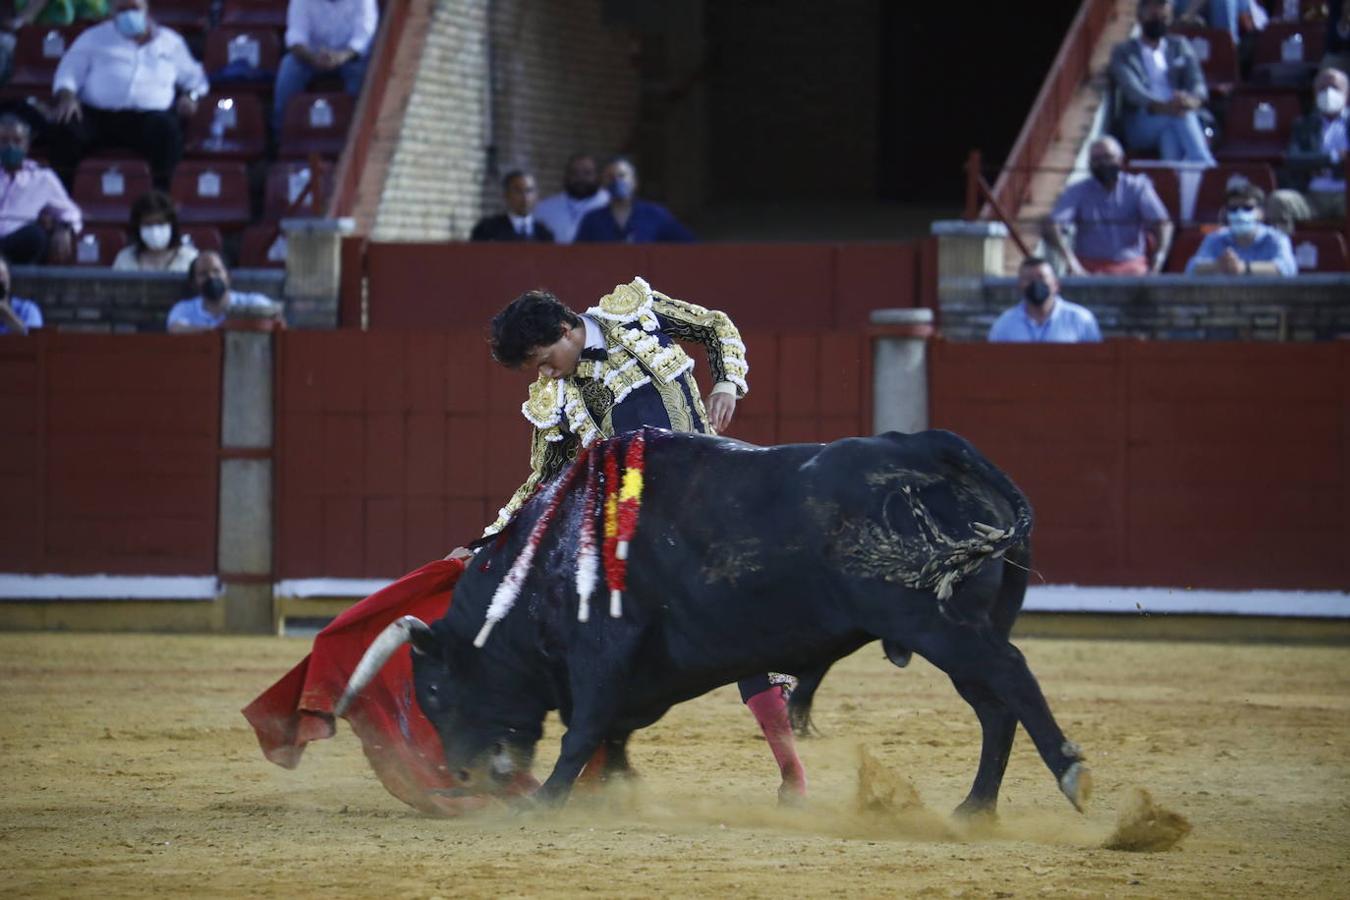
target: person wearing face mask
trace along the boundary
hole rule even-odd
[[[68,261],[73,256],[73,238],[82,228],[81,211],[70,198],[60,180],[53,171],[27,158],[30,140],[28,124],[14,115],[2,115],[0,119],[0,253],[16,264],[33,264]]]
[[[1103,339],[1095,316],[1088,309],[1065,299],[1059,295],[1059,282],[1051,265],[1042,257],[1026,257],[1019,266],[1017,288],[1021,300],[1017,305],[1004,311],[991,326],[988,336],[989,342],[1016,342],[1072,343],[1099,342]]]
[[[160,191],[150,191],[138,198],[132,208],[130,218],[130,243],[119,252],[111,268],[120,271],[150,271],[187,272],[198,255],[197,249],[185,241],[179,223],[175,204],[170,196]]]
[[[1345,72],[1334,68],[1324,68],[1317,75],[1313,85],[1314,110],[1294,124],[1280,180],[1285,188],[1272,193],[1266,207],[1267,219],[1273,225],[1292,234],[1295,222],[1308,219],[1343,219],[1346,214],[1346,190],[1345,161],[1348,148],[1347,133],[1350,123],[1350,111],[1347,107],[1350,83]]]
[[[210,250],[199,254],[188,270],[188,282],[199,295],[174,304],[167,318],[167,330],[172,333],[189,333],[213,330],[220,327],[231,315],[242,315],[254,318],[281,318],[282,306],[263,294],[233,291],[230,287],[230,276],[220,255]]]
[[[79,161],[89,152],[108,147],[129,147],[148,161],[156,188],[168,191],[173,170],[184,152],[181,119],[190,118],[209,86],[204,72],[179,34],[151,20],[146,0],[115,0],[113,17],[84,31],[67,49],[54,75],[55,121],[48,141],[54,166],[69,185]]]
[[[637,199],[638,175],[631,161],[623,157],[616,157],[607,163],[604,172],[604,183],[610,195],[609,204],[586,215],[577,228],[576,242],[615,242],[638,243],[667,242],[692,242],[695,238],[664,206]]]
[[[586,214],[609,204],[610,200],[609,193],[599,184],[599,169],[595,158],[587,153],[576,153],[567,161],[563,181],[564,190],[539,201],[534,211],[535,219],[545,225],[553,234],[556,243],[569,244],[574,241],[579,224]]]
[[[1144,275],[1161,271],[1171,244],[1173,229],[1168,213],[1147,175],[1123,172],[1124,154],[1118,141],[1107,135],[1092,142],[1090,149],[1090,177],[1068,186],[1043,224],[1042,232],[1048,244],[1062,256],[1070,274]],[[1075,230],[1072,248],[1064,237],[1063,227],[1071,225]],[[1150,233],[1153,238],[1153,250],[1150,257],[1146,238]]]
[[[1264,191],[1250,183],[1243,182],[1230,185],[1226,195],[1226,227],[1207,235],[1186,267],[1186,274],[1297,276],[1297,266],[1289,237],[1282,232],[1263,223]]]
[[[1172,20],[1172,4],[1167,0],[1139,0],[1137,12],[1140,30],[1140,37],[1117,44],[1112,50],[1109,71],[1117,98],[1119,125],[1130,151],[1158,152],[1164,160],[1197,162],[1207,167],[1215,165],[1200,115],[1209,94],[1197,55],[1187,39],[1167,36]]]
[[[7,262],[0,257],[0,334],[26,335],[33,329],[41,328],[44,324],[41,312],[37,304],[30,300],[12,297],[10,291],[11,277]]]

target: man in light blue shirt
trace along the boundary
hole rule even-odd
[[[11,334],[24,335],[44,324],[41,312],[37,304],[30,300],[15,298],[10,295],[10,286],[11,280],[8,264],[0,257],[0,334]]]
[[[1018,285],[1021,302],[1001,314],[991,327],[988,338],[992,342],[1029,342],[1062,343],[1101,342],[1102,337],[1094,315],[1087,309],[1060,296],[1058,279],[1048,261],[1039,257],[1026,257],[1019,268]]]
[[[219,254],[212,251],[200,253],[188,270],[188,280],[196,286],[198,296],[175,303],[167,318],[167,330],[172,333],[189,333],[213,330],[220,327],[230,315],[243,311],[245,315],[260,318],[281,317],[281,306],[263,294],[230,291],[229,274]]]
[[[1263,224],[1265,195],[1261,189],[1248,182],[1231,186],[1226,195],[1226,227],[1207,236],[1185,268],[1187,274],[1257,275],[1297,276],[1297,266],[1289,237],[1281,231]]]

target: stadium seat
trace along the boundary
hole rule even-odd
[[[205,46],[204,67],[216,86],[226,91],[238,88],[261,89],[271,90],[281,55],[281,43],[276,30],[262,27],[220,26],[208,32]],[[233,64],[242,64],[252,69],[272,74],[271,78],[254,81],[218,81],[214,78],[218,72]]]
[[[1255,35],[1252,63],[1252,80],[1259,83],[1297,87],[1305,86],[1314,74],[1323,55],[1326,23],[1291,23],[1281,22],[1270,24]]]
[[[1192,26],[1177,26],[1175,32],[1189,40],[1199,60],[1209,89],[1219,93],[1227,93],[1239,80],[1238,60],[1237,51],[1231,33],[1224,29],[1207,28]]]
[[[1241,92],[1231,98],[1224,124],[1224,139],[1215,152],[1218,159],[1235,161],[1254,160],[1277,162],[1283,159],[1293,127],[1302,114],[1299,98],[1291,94],[1274,92]]]
[[[192,160],[180,163],[173,176],[172,195],[179,208],[179,220],[185,225],[209,224],[221,227],[240,226],[250,222],[251,216],[247,173],[243,164],[237,162]]]
[[[125,227],[129,220],[130,209],[135,200],[152,188],[149,168],[145,161],[138,159],[86,159],[81,162],[74,178],[72,198],[81,210],[85,221],[94,224],[113,224]]]
[[[54,75],[61,58],[74,40],[87,26],[82,24],[60,27],[28,26],[17,31],[11,75],[7,84],[17,87],[41,88],[43,96],[49,96]]]
[[[111,266],[117,254],[128,243],[125,228],[111,225],[86,226],[76,241],[74,266],[107,267]]]
[[[186,32],[204,32],[209,27],[211,0],[155,0],[153,7],[153,17],[155,21],[181,33]]]
[[[1276,179],[1271,167],[1263,163],[1224,163],[1203,173],[1197,192],[1195,212],[1195,222],[1211,224],[1219,221],[1219,215],[1225,205],[1225,196],[1230,184],[1245,180],[1260,188],[1268,194],[1276,188]]]
[[[289,216],[314,214],[313,194],[305,192],[311,181],[311,165],[306,161],[277,162],[269,169],[265,187],[263,221],[274,222]],[[320,179],[318,200],[321,206],[332,192],[333,167],[324,161],[319,165]]]
[[[1179,180],[1175,169],[1168,166],[1138,166],[1126,164],[1127,172],[1149,176],[1159,197],[1173,221],[1179,221],[1181,217],[1180,192]]]
[[[227,158],[251,160],[263,156],[266,144],[265,118],[261,102],[255,94],[243,91],[213,93],[202,100],[187,129],[185,140],[185,151],[193,157]]]
[[[1340,234],[1332,231],[1297,231],[1292,238],[1293,249],[1300,273],[1313,272],[1345,272],[1350,269],[1350,262],[1344,237]]]
[[[287,4],[286,0],[224,0],[220,24],[225,25],[246,25],[281,29],[286,26],[286,18]]]
[[[219,229],[211,226],[190,226],[182,229],[184,242],[196,248],[200,251],[213,251],[219,253],[223,251],[224,243]]]
[[[1165,269],[1169,273],[1183,273],[1189,260],[1193,257],[1206,235],[1206,230],[1199,228],[1183,228],[1176,232]]]
[[[239,266],[246,268],[284,268],[286,247],[285,239],[277,225],[270,223],[263,223],[250,226],[243,231],[239,256]]]
[[[313,154],[328,157],[336,157],[342,152],[354,107],[354,98],[344,93],[301,93],[292,98],[287,107],[283,121],[280,156],[287,158],[307,157]]]

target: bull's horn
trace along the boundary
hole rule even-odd
[[[386,627],[371,644],[361,659],[333,711],[335,716],[343,716],[354,700],[375,677],[397,650],[410,640],[413,631],[429,632],[428,626],[415,616],[406,615]]]

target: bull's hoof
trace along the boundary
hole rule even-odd
[[[1084,812],[1086,803],[1090,797],[1092,789],[1092,781],[1090,770],[1080,761],[1075,761],[1059,779],[1061,790],[1073,805],[1078,812]]]
[[[953,812],[953,817],[969,824],[991,824],[997,821],[996,805],[986,801],[980,801],[967,798]]]
[[[808,803],[805,783],[796,783],[785,781],[780,784],[778,791],[778,804],[783,807],[803,807]]]

